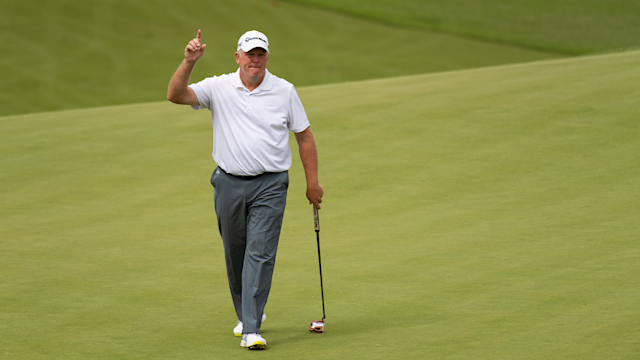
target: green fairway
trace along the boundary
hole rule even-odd
[[[640,2],[636,0],[610,0],[606,1],[592,0],[462,0],[441,1],[437,0],[405,0],[401,1],[387,0],[287,0],[294,3],[309,4],[399,26],[441,31],[521,46],[568,54],[580,54],[640,47]]]
[[[3,0],[0,5],[0,116],[55,110],[165,100],[168,80],[180,63],[184,48],[200,28],[203,32],[203,40],[208,46],[193,75],[194,79],[235,71],[237,67],[233,56],[238,38],[244,31],[256,28],[265,32],[271,39],[271,70],[299,86],[388,77],[544,59],[557,58],[558,54],[436,33],[399,28],[316,8],[272,0],[223,0],[215,1],[193,0],[187,5],[181,2],[165,0],[127,2],[111,0],[66,1],[58,0],[37,1]]]
[[[298,159],[294,161],[287,209],[263,335],[270,347],[259,355],[241,348],[231,332],[236,320],[228,291],[209,178],[212,169],[210,113],[163,102],[0,117],[0,359],[278,359],[287,358],[374,359],[635,359],[640,351],[640,221],[640,169],[638,162],[640,151],[640,51],[407,77],[298,88],[319,145],[321,178],[325,194],[320,220],[327,323],[324,334],[308,333],[308,324],[322,316],[316,247],[311,209],[304,196],[304,176]]]

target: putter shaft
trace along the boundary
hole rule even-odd
[[[325,313],[325,309],[323,289],[322,269],[321,262],[320,242],[319,235],[320,230],[319,225],[319,220],[318,209],[317,209],[314,204],[313,208],[314,212],[314,224],[316,233],[317,241],[318,252],[319,266],[320,275],[321,291],[322,298],[323,316],[322,320],[323,322],[326,316]]]

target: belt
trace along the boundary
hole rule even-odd
[[[240,175],[235,175],[231,174],[232,176],[240,178],[244,180],[252,180],[257,178],[267,173],[263,173],[261,174],[256,175],[252,176]]]
[[[248,176],[250,175],[237,175],[226,172],[225,170],[220,167],[218,168],[224,172],[224,173],[234,177],[243,179],[244,180],[252,180],[257,178],[265,174],[267,172],[256,175]]]

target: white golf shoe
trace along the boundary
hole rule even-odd
[[[241,321],[238,321],[237,325],[235,326],[233,330],[234,336],[239,337],[243,335],[242,333],[243,329],[243,325]],[[261,321],[261,323],[264,323],[266,320],[266,314],[263,313]]]
[[[262,350],[266,348],[267,342],[260,334],[256,333],[252,333],[250,334],[243,334],[241,344],[242,347],[246,347],[250,350]]]
[[[243,325],[241,321],[238,321],[237,325],[235,326],[233,330],[234,336],[238,337],[242,336]]]

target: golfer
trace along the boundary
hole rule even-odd
[[[206,45],[201,43],[201,31],[184,49],[184,59],[170,81],[167,98],[173,103],[190,105],[196,110],[207,108],[211,113],[213,132],[213,159],[218,166],[212,173],[211,182],[214,188],[214,200],[219,230],[223,241],[228,280],[233,302],[238,319],[234,334],[242,337],[241,346],[254,350],[266,348],[267,341],[260,335],[260,327],[265,318],[263,311],[269,294],[289,183],[288,173],[292,160],[289,144],[289,131],[294,131],[307,181],[306,195],[310,203],[319,208],[324,193],[318,179],[316,144],[304,108],[293,85],[267,71],[269,56],[269,41],[263,33],[249,30],[240,37],[235,54],[238,70],[233,73],[207,78],[189,86],[190,77],[196,63],[203,55]]]

